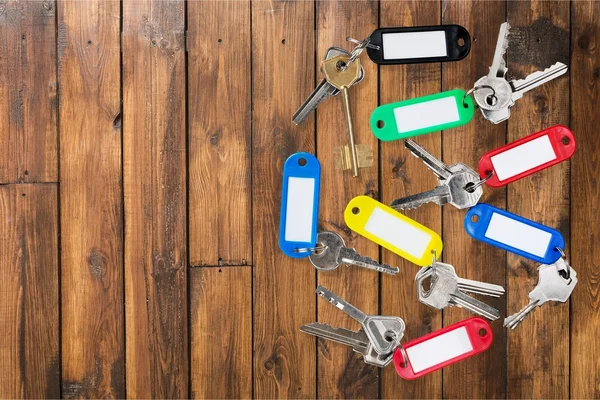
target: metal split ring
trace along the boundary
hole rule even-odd
[[[298,248],[294,249],[294,253],[308,253],[306,252],[314,253],[325,250],[329,247],[326,246],[314,246],[316,247]]]
[[[488,85],[478,85],[470,89],[464,94],[462,102],[464,107],[468,107],[465,103],[465,101],[466,97],[467,97],[473,93],[478,90],[485,89],[489,89],[493,91],[492,96],[496,97],[496,92],[494,88],[492,86]]]
[[[408,357],[406,351],[401,344],[399,344],[397,349],[399,350],[403,358],[403,363],[400,367],[407,368],[409,364],[408,361]]]
[[[559,247],[555,247],[556,250],[561,254],[561,258],[565,261],[566,267],[567,265],[566,275],[565,279],[570,279],[570,265],[567,258],[565,253],[563,249]]]
[[[465,186],[464,189],[467,190],[471,189],[471,193],[484,184],[494,175],[494,172],[492,171],[485,177],[487,178],[481,179],[476,183],[471,186]]]
[[[355,39],[351,37],[347,37],[346,40],[352,43],[356,44],[360,46],[367,47],[376,50],[380,50],[380,46],[376,45],[370,43],[370,39],[366,39],[362,41]],[[366,44],[362,44],[366,42]]]

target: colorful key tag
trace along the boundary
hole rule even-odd
[[[370,123],[372,131],[376,137],[383,141],[397,140],[448,129],[467,124],[472,118],[474,114],[474,105],[471,97],[466,95],[465,91],[458,89],[448,91],[379,106],[373,112],[370,118]]]
[[[461,60],[469,54],[471,43],[470,34],[464,27],[457,25],[444,25],[440,26],[408,27],[379,28],[370,35],[370,42],[366,53],[375,64],[399,64],[445,62]]]
[[[397,373],[404,379],[413,380],[473,356],[486,350],[492,345],[493,335],[491,327],[484,319],[477,317],[472,317],[408,342],[394,352],[393,362]]]
[[[484,154],[479,162],[478,169],[481,178],[484,179],[492,174],[490,178],[486,180],[486,184],[492,187],[500,187],[566,160],[574,154],[576,147],[576,143],[573,134],[566,126],[557,125],[530,135]]]
[[[562,256],[557,248],[564,249],[566,243],[560,232],[554,229],[484,203],[471,207],[465,216],[464,225],[467,232],[471,237],[497,247],[543,264],[552,264]]]
[[[347,206],[344,213],[345,222],[350,229],[406,259],[420,266],[426,266],[431,265],[433,250],[438,258],[441,254],[443,245],[440,237],[437,233],[387,206],[367,196],[359,196],[352,199]]]
[[[317,233],[320,184],[320,173],[321,169],[319,161],[312,154],[300,152],[292,155],[285,161],[283,173],[282,198],[280,220],[279,245],[285,255],[295,258],[304,258],[310,255],[316,244]]]

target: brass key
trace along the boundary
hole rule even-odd
[[[353,178],[358,176],[358,168],[372,165],[372,155],[368,146],[355,146],[354,132],[350,108],[348,88],[357,81],[360,75],[361,68],[360,59],[356,58],[353,62],[350,62],[350,57],[345,55],[340,55],[324,61],[321,67],[322,72],[328,82],[343,93],[344,109],[347,121],[349,140],[349,145],[343,147],[341,156],[343,169],[351,169]],[[361,154],[359,159],[357,148]]]

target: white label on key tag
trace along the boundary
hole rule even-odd
[[[552,237],[551,233],[544,231],[494,212],[491,217],[490,222],[485,233],[486,237],[491,239],[540,257],[544,257],[546,253]]]
[[[446,35],[444,30],[437,30],[439,31],[421,32],[393,33],[386,33],[382,35],[383,51],[384,60],[397,59],[426,58],[433,57],[442,57],[447,56]]]
[[[288,188],[286,212],[285,241],[294,242],[311,242],[313,227],[312,225],[314,208],[314,201],[315,179],[309,178],[289,177],[288,182]]]
[[[426,341],[419,343],[406,349],[407,356],[414,372],[417,373],[449,360],[473,350],[473,347],[468,335],[467,329],[464,326],[457,329],[450,331]]]
[[[496,174],[500,181],[507,179],[553,160],[557,158],[556,154],[549,139],[548,135],[545,135],[493,156],[490,158]]]
[[[417,258],[421,258],[426,250],[432,238],[429,234],[391,215],[384,210],[374,207],[373,211],[364,227],[364,230],[374,235]]]
[[[434,100],[417,103],[396,108],[393,110],[396,122],[398,133],[402,133],[453,122],[459,121],[460,118],[455,97],[450,96]]]

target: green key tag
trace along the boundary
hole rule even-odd
[[[472,118],[474,114],[474,105],[471,96],[466,96],[466,92],[460,89],[448,91],[384,105],[376,108],[371,115],[370,122],[371,128],[375,136],[383,141],[397,140],[448,129],[467,124]]]

